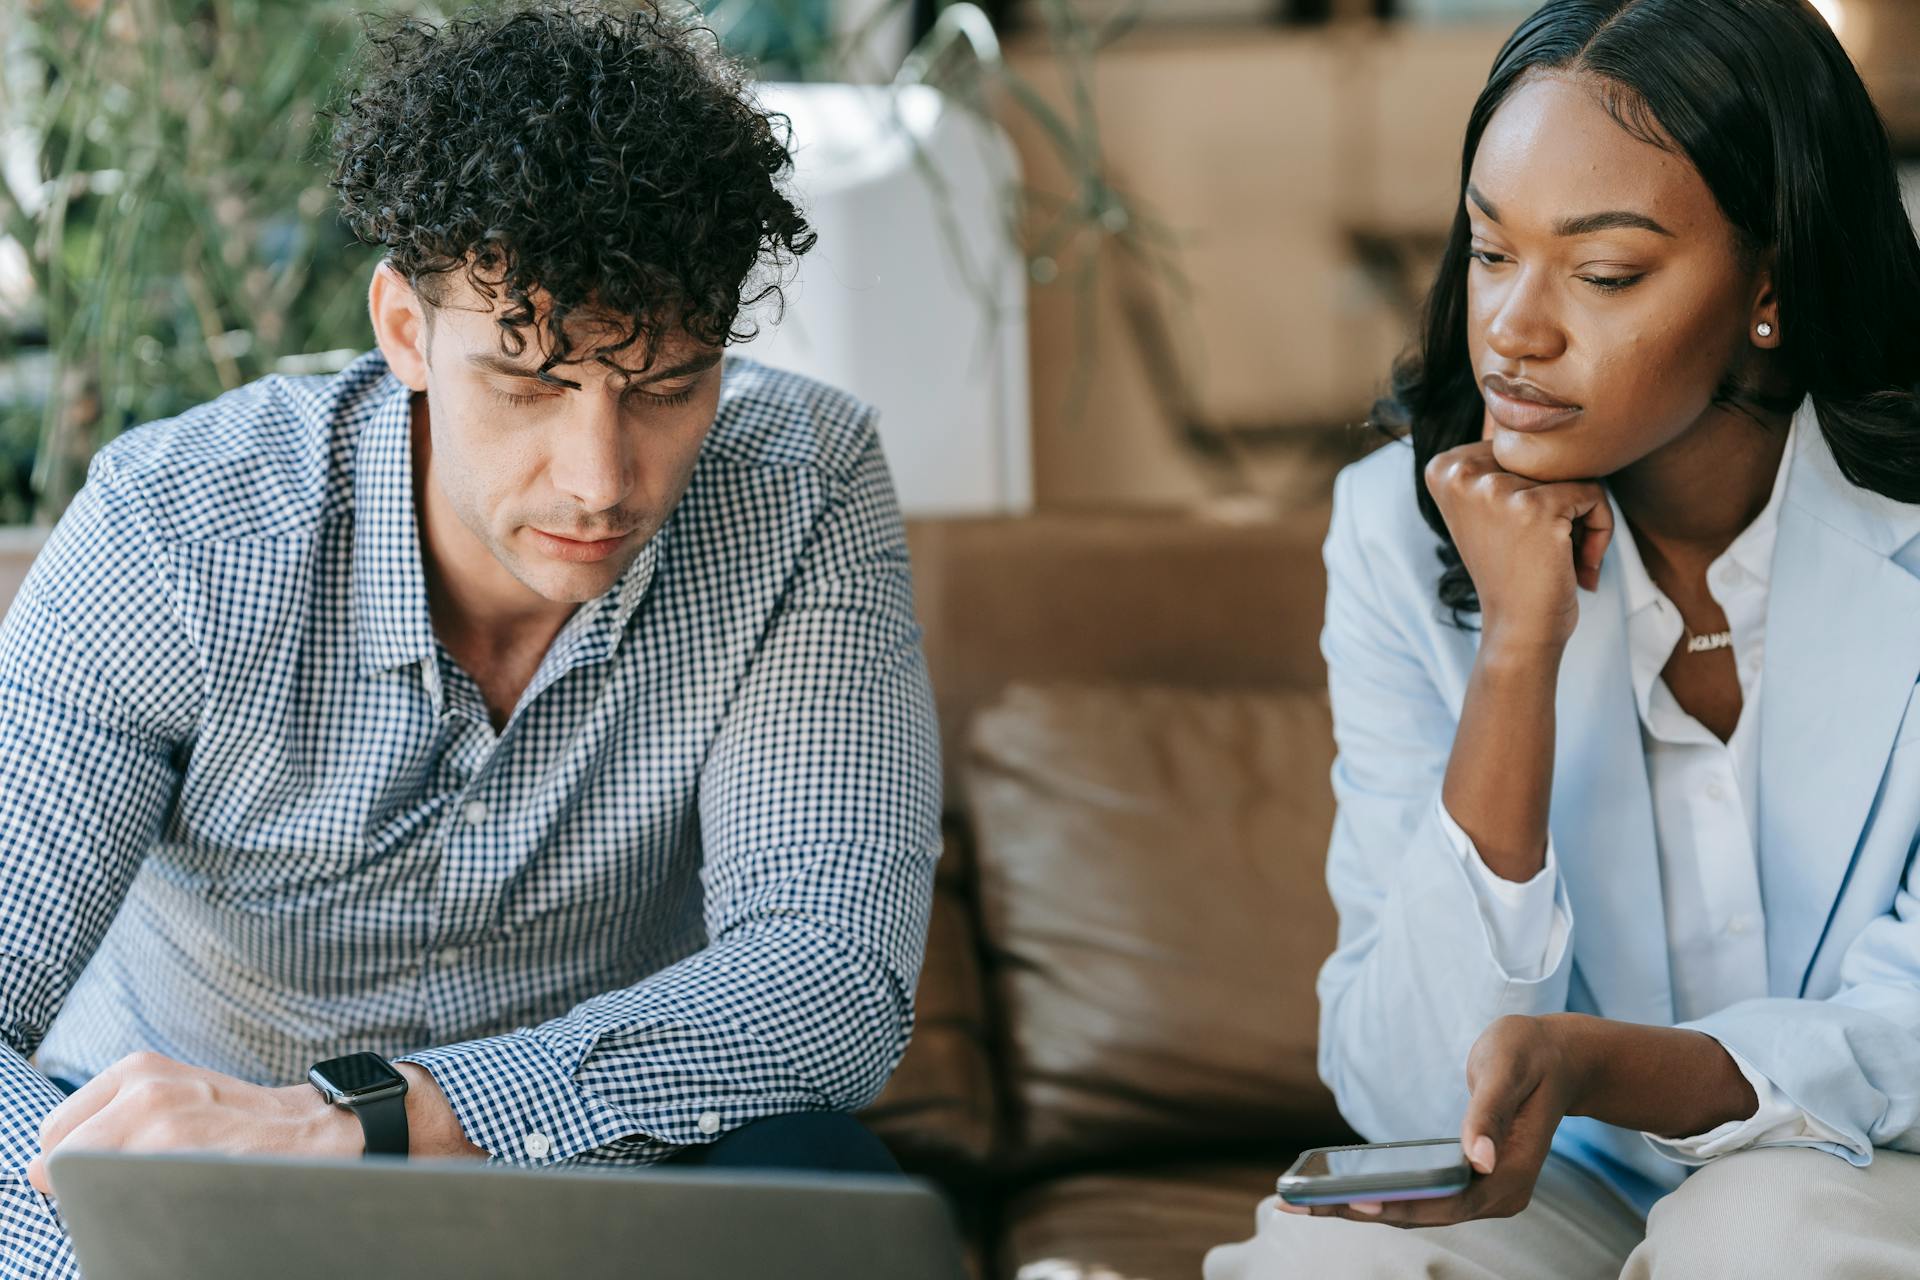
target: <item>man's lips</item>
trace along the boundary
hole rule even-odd
[[[529,531],[547,554],[555,558],[578,563],[597,561],[613,553],[631,536],[631,532],[606,538],[584,539],[552,533],[529,525]]]

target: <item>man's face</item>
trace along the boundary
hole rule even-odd
[[[432,460],[428,480],[462,527],[523,587],[550,602],[580,603],[604,594],[678,505],[717,411],[722,350],[671,336],[662,338],[649,368],[644,343],[596,357],[590,353],[617,332],[606,324],[583,319],[567,327],[581,362],[557,365],[549,376],[579,384],[573,388],[538,379],[538,337],[529,329],[527,352],[509,356],[494,318],[504,304],[489,305],[460,280],[448,279],[447,293],[423,331]]]
[[[1542,481],[1609,476],[1678,439],[1706,413],[1729,370],[1748,353],[1760,283],[1741,258],[1733,229],[1691,163],[1628,134],[1606,110],[1594,81],[1551,73],[1522,82],[1492,117],[1474,160],[1467,204],[1475,260],[1469,269],[1468,335],[1474,374],[1487,405],[1483,433],[1502,468]],[[1513,394],[1557,403],[1515,406]]]

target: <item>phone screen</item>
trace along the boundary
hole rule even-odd
[[[1456,1167],[1463,1159],[1463,1149],[1457,1139],[1401,1146],[1365,1147],[1317,1153],[1300,1167],[1300,1175],[1310,1177],[1401,1174]]]

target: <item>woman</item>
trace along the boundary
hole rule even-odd
[[[1920,249],[1899,198],[1885,131],[1844,51],[1806,0],[1554,0],[1520,26],[1501,54],[1467,128],[1460,207],[1417,352],[1399,367],[1382,422],[1407,435],[1341,475],[1328,545],[1327,657],[1339,750],[1329,881],[1342,920],[1338,948],[1321,973],[1321,1069],[1354,1127],[1373,1141],[1460,1136],[1479,1177],[1452,1199],[1286,1212],[1264,1201],[1254,1239],[1210,1254],[1208,1280],[1314,1277],[1920,1277],[1920,709],[1920,399]]]

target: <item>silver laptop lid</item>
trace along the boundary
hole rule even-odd
[[[427,1280],[552,1276],[573,1280],[961,1280],[964,1274],[951,1218],[940,1196],[925,1184],[906,1178],[703,1170],[512,1169],[459,1160],[332,1160],[236,1158],[210,1155],[60,1151],[48,1162],[56,1198],[87,1280],[353,1280],[385,1274]]]

